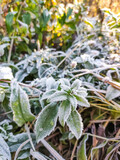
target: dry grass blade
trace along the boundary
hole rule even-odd
[[[33,143],[32,140],[29,129],[27,124],[25,124],[25,128],[27,132],[29,139],[31,145],[34,151],[35,151],[35,148]]]
[[[114,138],[108,138],[100,136],[94,134],[88,133],[83,133],[83,135],[87,135],[86,134],[90,136],[98,138],[104,140],[108,141],[119,142],[120,137]]]
[[[112,149],[107,155],[104,160],[108,160],[110,156],[114,151],[120,147],[120,143]]]

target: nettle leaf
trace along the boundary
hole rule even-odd
[[[80,106],[89,107],[90,107],[90,105],[87,99],[81,96],[82,97],[80,97],[76,95],[73,95],[76,97],[77,101],[77,102]]]
[[[50,98],[52,94],[53,94],[57,91],[54,89],[52,89],[48,91],[43,94],[42,99],[43,100]]]
[[[80,137],[81,137],[83,128],[83,125],[81,115],[77,112],[79,111],[73,110],[75,111],[72,111],[67,121],[67,124],[70,130],[75,136],[78,140]]]
[[[3,158],[6,160],[11,160],[11,156],[10,152],[9,147],[2,137],[0,135],[0,159]]]
[[[107,143],[109,141],[104,141],[104,142],[97,146],[92,148],[91,153],[91,160],[94,160],[94,156],[95,158],[96,159],[98,160],[99,158],[99,149],[103,148]]]
[[[70,89],[70,87],[66,85],[61,84],[61,86],[62,90],[67,91],[71,90]]]
[[[13,117],[14,121],[19,125],[17,126],[22,126],[24,124],[29,121],[33,121],[35,118],[35,116],[31,113],[30,108],[29,100],[27,95],[25,91],[21,88],[15,80],[13,82],[12,80],[11,87],[11,92],[10,101],[10,105],[13,111]]]
[[[77,79],[72,83],[71,88],[74,89],[79,89],[81,85],[81,81],[78,79]]]
[[[65,85],[70,86],[70,84],[69,80],[65,78],[62,78],[59,80],[62,85]]]
[[[54,103],[52,102],[63,101],[67,99],[67,95],[65,91],[58,91],[53,94],[51,94],[53,95],[49,98],[50,102]]]
[[[70,95],[69,94],[68,98],[70,102],[73,107],[73,109],[76,109],[77,107],[77,100],[74,96]]]
[[[13,29],[13,22],[14,14],[11,12],[9,12],[6,17],[6,27],[9,34]]]
[[[55,81],[53,77],[49,77],[46,81],[46,89],[47,91],[51,89],[54,89]]]
[[[106,99],[110,101],[111,100],[120,96],[120,90],[119,90],[115,88],[110,85],[109,85],[107,89],[106,98]]]
[[[54,129],[56,125],[58,114],[58,107],[56,103],[52,103],[52,104],[47,105],[40,113],[37,119],[35,126],[35,130],[37,142],[38,142],[44,138],[51,133]]]
[[[88,135],[85,135],[83,139],[78,148],[77,153],[77,160],[87,160],[86,151],[86,142],[88,139]]]
[[[69,101],[68,100],[64,100],[66,101],[63,101],[59,107],[59,120],[61,125],[64,126],[66,121],[68,118],[71,112],[71,105]]]
[[[28,25],[30,25],[31,20],[31,16],[29,12],[27,12],[23,14],[22,18],[23,22],[27,24]]]
[[[82,87],[80,87],[79,90],[75,90],[75,91],[79,97],[80,96],[86,97],[88,95],[87,91],[88,90]],[[74,92],[74,91],[73,90],[73,92]]]

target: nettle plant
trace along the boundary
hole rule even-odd
[[[56,125],[57,120],[59,117],[59,121],[62,126],[66,125],[64,124],[66,123],[70,130],[77,139],[78,139],[81,137],[83,128],[83,125],[81,116],[77,110],[77,106],[80,106],[89,107],[89,104],[86,98],[87,94],[87,92],[85,88],[81,87],[81,81],[77,79],[71,85],[68,79],[62,78],[64,79],[57,80],[59,81],[55,83],[53,79],[52,87],[47,90],[42,96],[40,100],[41,104],[43,104],[47,103],[47,105],[45,106],[43,105],[44,108],[43,109],[40,113],[38,117],[35,125],[35,129],[36,137],[38,142],[51,133],[54,129]],[[44,103],[42,102],[47,101]]]
[[[36,137],[37,142],[41,141],[42,140],[53,131],[56,125],[58,118],[60,123],[64,128],[65,124],[66,123],[73,135],[78,139],[82,136],[83,125],[81,116],[77,110],[77,107],[82,107],[80,106],[89,107],[89,104],[86,98],[87,94],[87,90],[85,88],[81,87],[81,81],[77,79],[76,79],[71,85],[69,80],[65,78],[60,79],[56,82],[51,76],[50,78],[46,78],[46,88],[44,92],[40,92],[40,98],[39,98],[42,109],[38,116],[37,117],[31,112],[29,100],[29,96],[27,92],[24,89],[25,84],[17,82],[13,77],[9,79],[12,81],[8,81],[6,82],[11,83],[10,88],[9,87],[9,85],[7,86],[9,89],[10,97],[10,103],[8,104],[9,108],[11,108],[13,115],[13,119],[17,124],[20,127],[29,122],[36,120],[35,125],[35,129],[34,129]],[[4,89],[4,98],[3,96],[1,103],[4,102],[5,94],[6,94],[5,87],[6,78],[3,76],[1,80],[0,87]],[[26,88],[28,86],[32,88],[32,86],[26,84]],[[3,95],[3,91],[2,89],[2,94],[0,92],[0,96],[1,95]]]

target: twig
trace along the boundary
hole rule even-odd
[[[76,140],[72,153],[70,160],[73,160],[76,148],[77,148],[78,140]]]
[[[98,104],[91,104],[91,106],[96,106],[94,107],[98,108],[112,112],[119,113],[120,115],[120,111],[115,110],[107,108],[102,107],[97,105]]]
[[[30,88],[35,89],[38,91],[40,90],[36,88],[37,87],[32,86],[22,83],[18,82],[19,85]],[[7,83],[11,84],[10,83],[12,82],[7,80],[1,79],[0,80],[1,81]]]
[[[2,116],[12,113],[12,111],[8,111],[10,112],[7,112],[0,114],[0,116]]]
[[[94,72],[99,71],[99,72],[103,70],[106,70],[112,68],[120,67],[120,64],[116,64],[114,65],[108,65],[104,67],[101,67],[90,70],[86,69],[76,70],[77,71],[72,71],[72,73],[85,72]]]
[[[8,63],[10,63],[11,55],[12,50],[14,41],[14,38],[13,38],[12,38],[9,51],[8,58]],[[14,35],[12,36],[14,37]]]
[[[108,120],[92,120],[89,122],[94,123],[103,123],[108,121]],[[120,120],[110,119],[112,120],[109,120],[109,122],[120,122]]]
[[[108,141],[118,142],[120,138],[120,137],[116,138],[107,138],[93,134],[89,133],[84,133],[81,135],[86,135],[86,134],[90,136],[94,137]]]

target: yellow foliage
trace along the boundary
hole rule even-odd
[[[2,8],[6,5],[10,3],[11,2],[13,1],[11,0],[2,0],[1,5]]]

